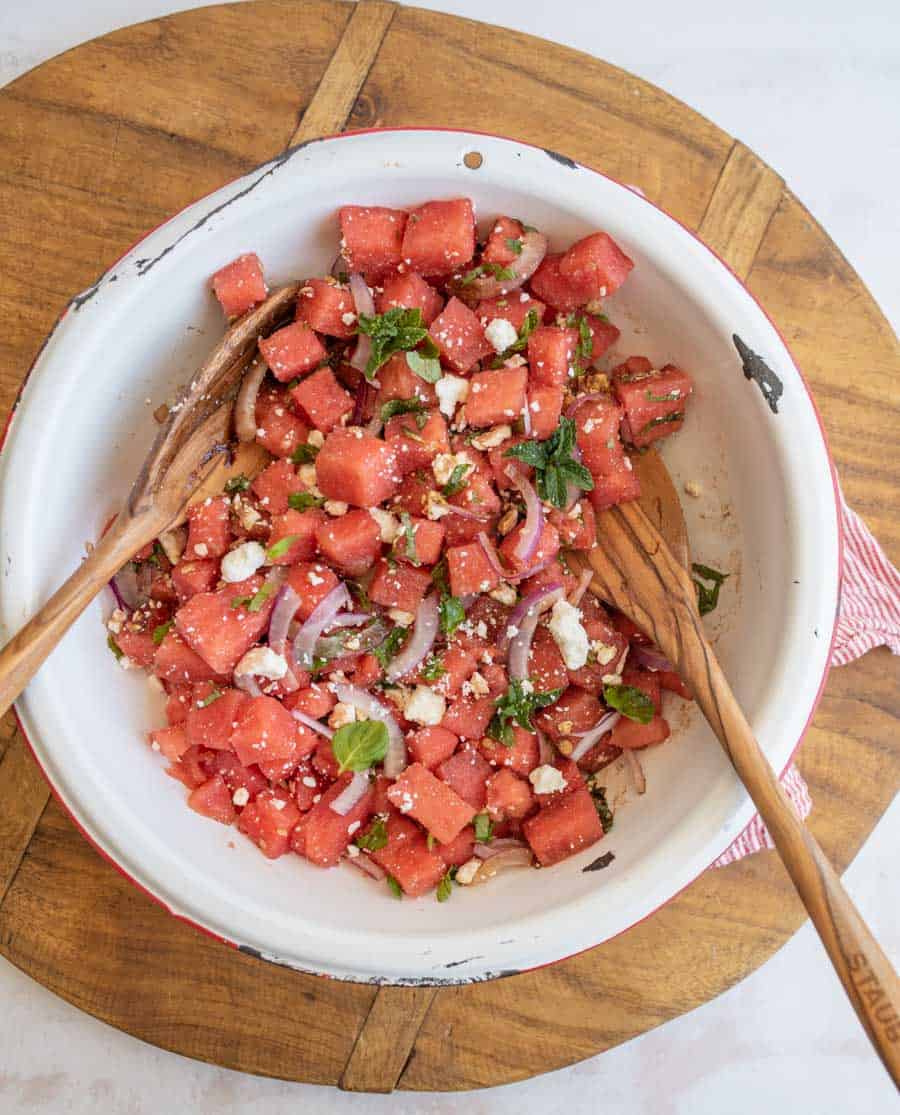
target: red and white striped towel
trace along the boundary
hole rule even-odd
[[[843,539],[843,570],[837,624],[831,662],[832,666],[846,665],[876,646],[887,645],[894,654],[900,655],[900,573],[891,564],[871,533],[856,513],[848,507],[841,492],[840,499]],[[714,866],[723,866],[762,849],[774,847],[771,836],[757,814],[737,839],[715,862]],[[802,819],[810,813],[812,803],[806,783],[792,764],[783,775],[782,784]]]

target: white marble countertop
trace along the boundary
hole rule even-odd
[[[813,933],[807,925],[770,961],[739,986],[690,1014],[583,1064],[503,1089],[459,1095],[354,1096],[328,1089],[255,1078],[201,1064],[149,1047],[76,1011],[0,959],[0,1112],[156,1115],[158,1111],[213,1115],[298,1112],[411,1115],[502,1115],[525,1112],[621,1115],[754,1115],[761,1110],[874,1115],[894,1110],[893,1089],[862,1034]],[[509,26],[592,52],[667,89],[752,147],[778,171],[840,246],[896,327],[900,324],[900,285],[897,280],[900,159],[900,12],[896,0],[761,0],[739,7],[712,0],[646,0],[640,5],[600,5],[594,0],[493,0],[489,7],[475,0],[418,1],[421,5]],[[65,48],[123,25],[199,4],[181,0],[4,0],[0,6],[0,85]],[[895,801],[845,876],[851,894],[895,963],[900,959],[900,891],[896,849],[900,846],[900,804]]]

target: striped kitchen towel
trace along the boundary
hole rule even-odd
[[[900,576],[862,520],[846,503],[841,492],[840,500],[843,540],[843,570],[837,623],[831,661],[832,666],[846,665],[876,646],[887,645],[894,654],[900,655]],[[774,847],[771,837],[760,817],[756,815],[737,839],[715,862],[714,866],[723,866],[762,849]],[[802,819],[809,814],[812,804],[806,782],[792,764],[783,775],[782,784]]]

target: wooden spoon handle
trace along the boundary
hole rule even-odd
[[[109,580],[139,549],[157,533],[152,524],[141,524],[141,520],[127,520],[120,516],[99,541],[80,566],[35,615],[0,651],[0,717],[6,712],[72,624]]]

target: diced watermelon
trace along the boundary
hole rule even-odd
[[[440,725],[463,739],[477,740],[485,733],[494,711],[494,702],[490,696],[481,698],[470,698],[460,697],[450,703]]]
[[[239,789],[247,790],[249,800],[255,798],[260,792],[268,787],[268,782],[256,766],[245,767],[232,751],[218,751],[213,754],[209,763],[210,769],[215,773],[221,775],[232,794]]]
[[[479,523],[464,518],[476,528],[475,534],[488,529],[491,524],[487,521],[501,509],[501,501],[493,486],[493,473],[486,470],[467,473],[465,485],[460,492],[448,499],[453,506],[460,507],[479,516]],[[459,537],[459,528],[458,517],[454,515],[447,515],[444,520],[450,542],[449,536],[452,528],[455,537]],[[472,535],[467,533],[467,540]]]
[[[603,829],[591,795],[586,789],[580,789],[573,793],[566,794],[524,822],[523,833],[541,865],[551,866],[588,847],[602,838]]]
[[[441,310],[445,302],[440,294],[419,275],[412,271],[401,274],[389,276],[383,281],[383,289],[376,293],[375,304],[377,314],[383,314],[393,308],[420,309],[424,323],[429,326]]]
[[[232,688],[218,689],[208,685],[196,688],[186,718],[185,727],[188,744],[207,747],[213,749],[230,749],[233,725],[237,720],[242,706],[247,699],[247,694]]]
[[[519,332],[530,312],[536,312],[538,323],[542,322],[546,306],[526,292],[517,290],[505,295],[480,301],[475,308],[475,313],[483,327],[498,318],[508,321]]]
[[[577,587],[578,580],[561,561],[557,558],[519,584],[519,592],[522,597],[548,587],[562,585],[567,596]]]
[[[284,854],[290,846],[291,833],[300,817],[300,811],[288,793],[277,787],[262,791],[255,799],[244,807],[238,819],[238,829],[250,838],[256,844],[267,858],[274,859]]]
[[[442,520],[445,526],[445,546],[466,545],[476,540],[479,533],[485,530],[489,535],[497,523],[498,515],[490,515],[483,519],[470,519],[455,515],[448,515]]]
[[[440,856],[446,866],[460,866],[472,857],[475,840],[475,834],[472,826],[466,826],[453,841],[443,844],[437,844],[434,849]]]
[[[444,650],[429,657],[422,666],[415,671],[409,683],[414,684],[424,683],[432,685],[435,691],[448,698],[457,696],[465,683],[477,669],[477,659],[459,644],[453,644]],[[422,675],[430,664],[437,664],[442,672],[436,680],[430,680]]]
[[[579,340],[578,330],[571,328],[561,328],[557,326],[541,326],[532,333],[528,339],[527,350],[531,384],[556,387],[565,387],[574,374],[575,357]]]
[[[565,689],[568,684],[568,672],[562,655],[548,628],[543,624],[538,626],[533,637],[529,656],[528,675],[537,692],[546,692],[557,689]]]
[[[166,685],[167,694],[166,713],[167,723],[171,726],[185,722],[192,695],[192,684],[185,682],[170,683]],[[204,668],[210,673],[204,662]]]
[[[445,278],[464,267],[473,258],[475,247],[475,220],[471,200],[462,198],[446,201],[432,201],[412,210],[409,215],[402,243],[402,257],[407,266],[427,278]]]
[[[312,764],[308,759],[303,759],[297,766],[291,782],[291,789],[298,808],[304,813],[311,809],[316,803],[314,799],[319,798],[328,787],[329,782]]]
[[[431,585],[431,572],[407,565],[398,565],[393,569],[386,560],[380,560],[377,564],[373,578],[369,588],[369,596],[374,602],[389,608],[396,608],[415,615],[421,602]]]
[[[647,695],[652,702],[656,714],[661,714],[662,709],[661,702],[661,687],[659,675],[654,672],[643,669],[639,667],[626,664],[622,672],[622,684],[639,690]]]
[[[384,671],[378,659],[374,654],[366,653],[355,659],[350,678],[351,683],[361,688],[370,688],[383,679]]]
[[[484,736],[478,743],[479,750],[492,766],[506,767],[525,777],[540,763],[538,738],[536,732],[531,732],[517,725],[512,725],[513,744],[509,746]]]
[[[309,427],[295,412],[286,391],[282,388],[270,388],[265,384],[257,398],[255,413],[257,428],[256,442],[277,457],[289,457],[302,445],[306,443],[309,433]]]
[[[600,359],[618,339],[620,335],[619,329],[605,318],[585,313],[584,317],[587,323],[591,337],[592,348],[589,362],[593,363]]]
[[[203,816],[227,825],[232,824],[237,814],[232,801],[232,795],[221,775],[216,774],[189,794],[187,801],[188,806]]]
[[[208,761],[217,753],[198,747],[190,747],[182,754],[181,758],[165,768],[165,773],[171,777],[179,781],[190,790],[197,788],[209,779]]]
[[[199,592],[209,592],[214,589],[219,579],[219,561],[214,558],[183,560],[173,567],[171,577],[178,601],[183,602]]]
[[[496,221],[492,227],[482,252],[482,260],[505,267],[517,261],[522,249],[521,240],[524,234],[523,226],[517,219],[501,216]]]
[[[228,319],[238,317],[266,299],[268,292],[261,263],[256,253],[244,253],[215,273],[211,280],[213,291]]]
[[[658,676],[661,688],[674,693],[686,700],[693,700],[694,698],[691,690],[675,671],[658,671]]]
[[[319,736],[312,760],[313,767],[330,782],[337,779],[340,773],[339,764],[334,754],[330,741]]]
[[[670,728],[668,722],[662,716],[657,715],[646,725],[622,716],[613,728],[611,741],[613,746],[623,749],[638,749],[661,743],[670,736]]]
[[[379,525],[367,511],[358,508],[336,518],[328,517],[317,527],[316,540],[320,554],[326,561],[340,572],[351,577],[359,577],[369,569],[381,554],[382,546]]]
[[[637,498],[640,493],[640,485],[630,460],[626,455],[619,439],[618,432],[623,412],[612,400],[597,399],[588,401],[579,406],[575,414],[576,438],[584,463],[594,478],[595,486],[589,497],[595,510],[603,510],[616,503]]]
[[[486,805],[487,811],[496,822],[510,819],[522,819],[532,811],[535,805],[535,797],[530,784],[506,767],[492,776],[487,782]]]
[[[584,286],[563,275],[560,270],[561,254],[548,253],[543,260],[529,282],[530,289],[536,297],[559,311],[568,312],[583,306],[591,297],[590,291]]]
[[[115,636],[116,643],[124,655],[137,666],[144,668],[149,667],[154,661],[157,647],[153,637],[154,627],[147,624],[140,620],[136,621],[130,620],[123,624],[120,631]]]
[[[233,602],[254,596],[263,585],[263,578],[255,575],[243,582],[228,585],[212,593],[200,593],[188,600],[176,613],[175,622],[178,633],[190,647],[205,660],[216,674],[230,674],[239,660],[267,628],[274,603],[274,595],[270,594],[257,611],[251,612],[244,604],[234,607]],[[160,656],[158,651],[154,666],[159,670]],[[160,648],[161,652],[169,638],[168,634]],[[202,676],[190,680],[205,680]]]
[[[268,761],[286,758],[293,755],[296,747],[297,722],[277,699],[266,696],[248,698],[239,709],[237,717],[237,727],[232,730],[231,747],[244,765],[249,766],[262,760]]]
[[[464,405],[464,414],[468,424],[477,427],[487,427],[499,424],[508,424],[521,416],[526,400],[527,369],[523,367],[505,368],[477,373],[472,376],[469,394]]]
[[[410,564],[430,566],[439,562],[445,535],[445,528],[442,523],[420,518],[410,518],[408,528],[405,528],[395,541],[393,548],[394,557],[399,561]]]
[[[597,232],[578,241],[567,250],[559,261],[559,273],[565,279],[581,288],[587,289],[589,299],[604,298],[615,292],[623,283],[634,266],[633,262],[606,232]]]
[[[305,281],[297,298],[296,320],[305,322],[318,333],[328,336],[340,338],[348,338],[354,335],[357,329],[355,304],[349,289],[323,279],[313,278]]]
[[[470,823],[475,814],[475,809],[453,791],[447,783],[439,779],[419,762],[411,764],[402,772],[388,792],[388,798],[397,809],[419,821],[440,843],[447,843],[453,840],[466,825]]]
[[[429,332],[439,350],[444,362],[457,373],[465,374],[481,359],[493,353],[493,347],[487,339],[480,321],[473,311],[457,298],[452,297],[439,316],[432,322]]]
[[[453,754],[458,744],[458,738],[451,732],[439,726],[422,728],[415,732],[411,733],[407,736],[407,745],[413,760],[430,770],[432,770]]]
[[[535,720],[539,728],[555,741],[580,735],[595,726],[604,714],[605,709],[595,695],[570,686],[563,694],[556,704],[539,712]]]
[[[381,385],[377,390],[376,409],[380,409],[385,403],[397,399],[403,400],[416,399],[428,408],[436,405],[437,399],[434,386],[419,377],[409,366],[405,351],[393,355],[378,371],[378,379]]]
[[[370,282],[376,281],[398,268],[403,259],[402,246],[408,216],[404,211],[374,206],[343,206],[339,212],[341,235],[341,251],[350,271],[364,273]]]
[[[300,599],[296,618],[302,622],[309,618],[315,608],[339,582],[338,578],[330,568],[318,562],[300,563],[289,569],[287,582],[297,594]]]
[[[592,505],[585,499],[581,499],[568,511],[553,509],[550,514],[550,521],[559,534],[561,545],[569,549],[588,550],[596,544],[596,520]]]
[[[352,843],[356,834],[369,819],[373,812],[374,792],[369,789],[345,815],[338,814],[331,807],[331,803],[343,792],[353,776],[349,773],[341,776],[323,795],[320,801],[311,808],[306,829],[306,856],[313,863],[322,867],[332,867],[338,863],[348,844]]]
[[[303,379],[290,393],[295,404],[317,430],[328,433],[338,425],[344,416],[351,413],[354,408],[354,399],[338,382],[330,368],[323,367]]]
[[[436,411],[426,416],[420,429],[416,416],[411,414],[397,415],[387,421],[385,429],[385,439],[395,447],[398,470],[404,475],[421,468],[427,468],[438,453],[446,453],[449,449],[449,440],[446,421],[440,413]]]
[[[303,320],[290,324],[278,330],[270,336],[259,340],[259,349],[269,368],[277,380],[286,382],[313,369],[325,360],[327,353],[315,332]]]
[[[686,404],[694,385],[688,375],[673,365],[667,365],[659,371],[653,371],[644,376],[613,375],[614,390],[625,411],[624,434],[636,447],[642,448],[677,431],[683,424]]]
[[[477,811],[481,811],[485,807],[487,781],[493,772],[489,764],[473,746],[462,748],[438,766],[437,773],[451,788],[461,798]]]
[[[230,524],[230,502],[226,496],[205,499],[202,503],[192,505],[188,510],[188,537],[184,553],[185,558],[220,558],[228,549],[232,538]]]
[[[336,703],[336,697],[326,685],[318,683],[313,683],[308,687],[297,691],[284,699],[284,705],[290,709],[296,709],[315,719],[324,719],[332,710]]]
[[[540,441],[549,438],[556,430],[559,425],[564,399],[564,388],[542,385],[531,385],[528,390],[528,406],[530,417],[532,439]]]
[[[157,600],[166,603],[174,603],[178,601],[178,596],[169,572],[158,572],[153,575],[148,592],[148,595],[151,600]]]
[[[184,724],[177,724],[169,727],[155,730],[148,733],[152,749],[159,752],[166,758],[173,762],[179,760],[191,745],[187,738]]]
[[[176,630],[170,629],[156,650],[153,661],[153,672],[157,677],[173,682],[193,682],[214,679],[219,672],[185,643]]]
[[[649,636],[627,617],[620,612],[614,611],[609,614],[609,621],[616,630],[621,633],[626,640],[640,646],[649,646],[653,643]]]
[[[531,558],[526,563],[517,557],[515,551],[525,527],[524,522],[517,525],[503,540],[498,549],[501,558],[513,574],[519,575],[530,569],[536,569],[554,559],[560,548],[559,534],[551,522],[544,522],[537,546]]]
[[[477,541],[465,545],[449,547],[446,553],[449,579],[452,594],[458,597],[474,593],[487,592],[497,587],[500,578],[490,563],[481,544]]]
[[[392,445],[374,436],[357,431],[338,428],[328,435],[316,459],[317,483],[326,498],[338,500],[360,507],[376,507],[395,494],[401,479],[396,461],[396,452]]]
[[[505,667],[497,663],[489,663],[483,665],[480,672],[488,686],[490,696],[494,699],[505,693],[508,687],[508,677]]]
[[[396,813],[390,813],[386,825],[387,843],[384,847],[371,853],[371,858],[393,877],[408,896],[417,897],[430,891],[447,871],[446,865],[436,848],[429,850],[425,833],[412,821]]]
[[[318,531],[327,518],[323,511],[315,508],[300,512],[289,508],[285,513],[272,516],[268,550],[268,562],[273,565],[291,565],[312,560],[316,553]],[[289,541],[289,545],[284,549],[279,545]],[[277,545],[282,552],[274,551]],[[273,556],[273,551],[278,555]]]
[[[288,511],[290,495],[304,490],[304,485],[299,479],[296,468],[288,459],[280,459],[269,464],[252,482],[251,489],[267,513],[275,515]]]

